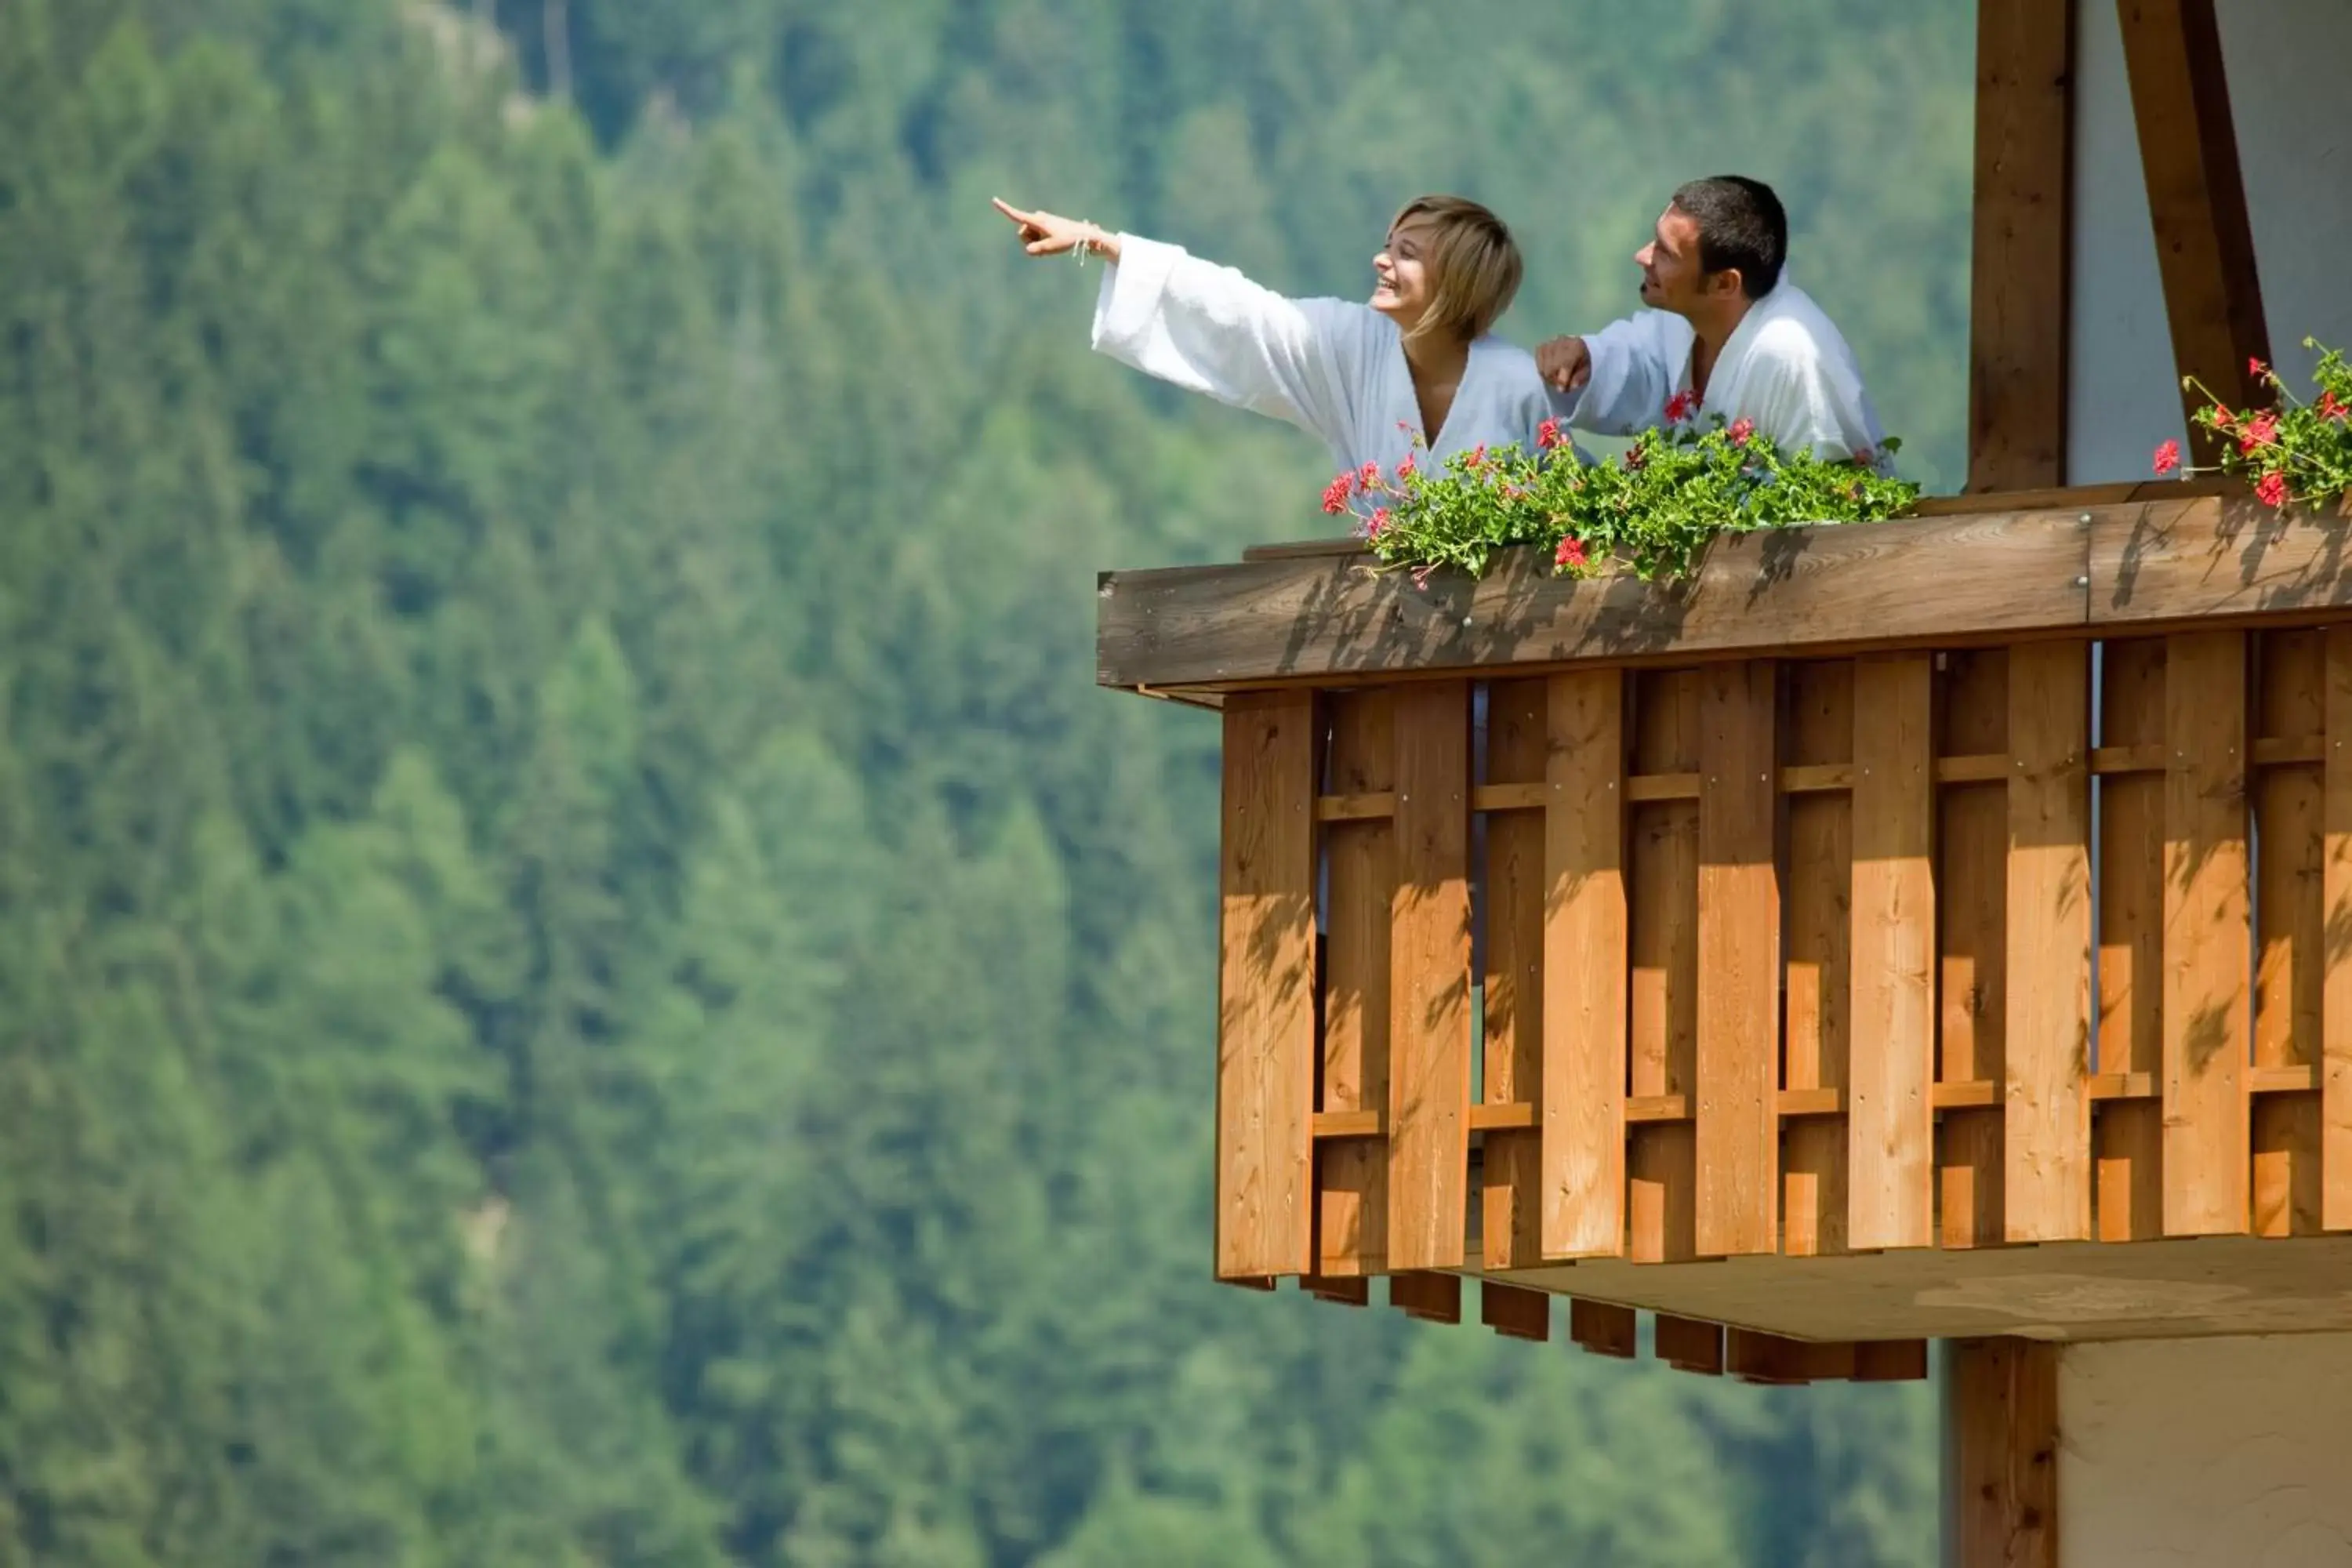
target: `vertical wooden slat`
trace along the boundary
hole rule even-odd
[[[2004,1084],[2006,1068],[2007,785],[1994,783],[1951,784],[1939,789],[1937,952],[1939,956],[1939,1073],[1942,1082]],[[1998,1245],[2002,1241],[2003,1112],[1998,1109],[1946,1111],[1938,1130],[1939,1244],[1949,1248]],[[1949,654],[1944,685],[1941,753],[1953,756],[2006,754],[2009,745],[2007,651],[1990,649]]]
[[[1631,810],[1629,904],[1629,1082],[1633,1096],[1694,1095],[1696,1086],[1698,811],[1693,801],[1647,802]],[[1630,1257],[1636,1262],[1677,1261],[1696,1257],[1696,1144],[1692,1122],[1635,1125],[1629,1139],[1627,1197]],[[1633,771],[1643,775],[1699,771],[1699,696],[1697,670],[1643,672],[1635,678]]]
[[[2164,1000],[2165,1229],[2168,1235],[2238,1234],[2249,1227],[2250,1117],[2248,1017],[2252,934],[2248,891],[2245,633],[2227,631],[2179,635],[2168,638]]]
[[[1676,1317],[1661,1312],[1654,1319],[1654,1352],[1656,1358],[1682,1371],[1708,1375],[1721,1375],[1725,1366],[1724,1329],[1720,1323]]]
[[[1850,1245],[1865,1250],[1934,1245],[1935,916],[1932,655],[1903,654],[1860,659],[1854,670],[1851,923]]]
[[[1791,795],[1785,803],[1786,832],[1784,1013],[1781,1086],[1790,1089],[1847,1089],[1850,1082],[1853,801],[1845,791]],[[1844,1117],[1813,1115],[1790,1119],[1780,1130],[1781,1249],[1790,1256],[1836,1255],[1847,1251],[1848,1132]],[[1793,766],[1853,763],[1856,696],[1853,660],[1796,662],[1787,668],[1783,760]]]
[[[1323,1068],[1320,1109],[1327,1111],[1385,1110],[1388,1104],[1391,921],[1395,883],[1393,825],[1385,819],[1328,824],[1324,831],[1326,887]],[[1327,1141],[1317,1147],[1317,1257],[1319,1274],[1340,1279],[1383,1271],[1387,1264],[1386,1150],[1375,1138]],[[1326,788],[1341,795],[1385,792],[1392,789],[1395,745],[1390,690],[1371,688],[1327,698],[1329,737]]]
[[[1571,1300],[1570,1339],[1588,1352],[1621,1358],[1633,1358],[1637,1352],[1637,1313],[1630,1307],[1580,1299]]]
[[[1541,1253],[1548,1258],[1620,1255],[1625,1247],[1628,912],[1625,863],[1623,676],[1610,670],[1557,676],[1548,685],[1549,803],[1544,815],[1546,882],[1549,907],[1544,917],[1545,1019],[1541,1149]]]
[[[1232,693],[1223,710],[1215,1257],[1221,1279],[1311,1272],[1310,1133],[1315,1069],[1315,702],[1311,692]]]
[[[2075,5],[2043,0],[1979,0],[1978,38],[1968,489],[1973,493],[2063,485],[2067,431],[2067,310],[2071,255],[2072,83]]]
[[[1778,1048],[1780,903],[1776,864],[1776,667],[1769,659],[1707,666],[1701,678],[1696,1141],[1697,1151],[1696,1247],[1702,1257],[1771,1252],[1777,1246]]]
[[[1957,1568],[2058,1568],[2058,1345],[2005,1337],[1950,1342],[1947,1453],[1950,1472],[1945,1490],[1953,1504],[1951,1554],[1946,1559]]]
[[[2253,1063],[2259,1068],[2309,1068],[2319,1082],[2325,907],[2323,900],[2323,763],[2295,763],[2263,768],[2253,784],[2258,862],[2255,870],[2257,952],[2253,1018]],[[2321,1089],[2259,1097],[2252,1104],[2252,1224],[2255,1234],[2271,1237],[2313,1234],[2322,1229]],[[2299,630],[2258,633],[2256,735],[2290,743],[2322,736],[2325,727],[2325,631]]]
[[[2156,1083],[2162,1071],[2162,965],[2164,783],[2160,773],[2118,773],[2100,780],[2099,993],[2097,1071],[2143,1074]],[[2147,1240],[2162,1235],[2162,1107],[2157,1100],[2111,1101],[2095,1110],[2096,1236],[2103,1241]],[[2161,638],[2108,640],[2102,652],[2102,746],[2132,749],[2158,745],[2165,740],[2165,644]]]
[[[2007,1090],[2004,1101],[2004,1234],[2011,1242],[2087,1239],[2091,1234],[2088,1073],[2091,891],[2089,885],[2088,645],[2078,641],[2016,646],[2010,653],[2010,751],[2007,972]]]
[[[2249,359],[2269,359],[2267,328],[2213,0],[2117,0],[2126,63],[2176,367],[2234,410],[2269,400],[2249,373]],[[2202,394],[2183,388],[2184,416],[2202,405]]]
[[[1544,974],[1547,829],[1544,813],[1518,810],[1490,814],[1486,820],[1484,1049],[1484,1101],[1543,1105]],[[1528,1268],[1541,1261],[1542,1131],[1538,1129],[1487,1132],[1484,1145],[1482,1234],[1486,1268]],[[1537,783],[1545,780],[1549,735],[1549,686],[1541,679],[1492,683],[1488,689],[1486,780],[1491,784]]]
[[[1480,1282],[1481,1322],[1505,1337],[1540,1342],[1549,1340],[1551,1296],[1547,1293],[1487,1279]]]
[[[1390,1074],[1388,1153],[1389,1268],[1396,1272],[1460,1267],[1465,1260],[1472,1026],[1469,892],[1470,691],[1466,681],[1441,681],[1402,685],[1394,692],[1397,882],[1391,918]]]
[[[2352,626],[2339,625],[2327,629],[2325,657],[2326,736],[2323,777],[2323,895],[2325,909],[2322,1043],[2323,1225],[2330,1231],[2352,1229]]]

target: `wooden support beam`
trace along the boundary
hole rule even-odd
[[[1490,1279],[1480,1282],[1481,1322],[1502,1336],[1540,1342],[1549,1340],[1551,1296],[1546,1292],[1509,1285]]]
[[[2118,0],[2124,50],[2176,365],[2181,376],[2196,376],[2213,395],[2233,409],[2268,400],[2247,366],[2249,359],[2269,359],[2267,330],[2213,0]],[[2183,390],[2184,415],[2202,404],[2200,394]]]
[[[1390,1276],[1390,1303],[1416,1321],[1452,1324],[1461,1321],[1461,1277],[1444,1272],[1405,1272]]]
[[[1633,1358],[1637,1351],[1637,1314],[1633,1308],[1610,1303],[1576,1299],[1571,1301],[1570,1339],[1586,1351],[1622,1359]]]
[[[1678,1370],[1706,1375],[1721,1375],[1725,1366],[1725,1332],[1721,1323],[1688,1319],[1660,1312],[1654,1319],[1654,1355]]]
[[[1951,1342],[1946,1411],[1946,1495],[1952,1500],[1951,1539],[1945,1561],[1955,1568],[2056,1568],[2058,1561],[2058,1345],[2006,1337]]]
[[[2067,439],[2068,308],[2071,263],[2072,93],[2076,7],[2047,0],[1979,0],[1977,60],[1976,149],[1971,310],[1969,491],[1980,492],[2062,484]]]

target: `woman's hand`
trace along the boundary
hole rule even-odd
[[[991,198],[995,208],[1016,226],[1026,253],[1033,256],[1054,256],[1082,249],[1102,256],[1116,264],[1120,257],[1117,240],[1085,220],[1066,218],[1042,210],[1024,212],[997,198]]]

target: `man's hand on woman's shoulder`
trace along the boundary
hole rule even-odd
[[[1545,384],[1559,393],[1571,392],[1581,388],[1590,378],[1591,366],[1590,353],[1582,337],[1569,336],[1552,339],[1542,343],[1535,353],[1538,372]]]

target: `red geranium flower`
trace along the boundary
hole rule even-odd
[[[2287,484],[2283,473],[2272,472],[2264,475],[2256,486],[2256,498],[2265,504],[2273,508],[2283,507],[2287,499]]]
[[[1744,417],[1734,422],[1728,428],[1728,436],[1735,446],[1745,446],[1754,433],[1755,426],[1752,420]]]
[[[2337,399],[2333,390],[2324,391],[2316,405],[2316,411],[2322,418],[2336,421],[2344,421],[2352,416],[2352,404],[2347,404]]]
[[[1684,390],[1674,395],[1664,405],[1664,417],[1669,423],[1678,423],[1696,411],[1699,400],[1695,391]]]
[[[2269,369],[2260,358],[2249,356],[2248,368],[2250,374],[2257,378],[2263,378],[2269,375]]]
[[[1398,463],[1397,473],[1400,479],[1407,478],[1415,473],[1417,468],[1415,458],[1409,453]]]
[[[1366,530],[1366,539],[1376,539],[1388,525],[1391,516],[1390,509],[1385,508],[1376,508],[1369,520]]]
[[[1474,469],[1484,467],[1487,459],[1487,449],[1485,444],[1481,442],[1467,458],[1467,466]]]
[[[1380,467],[1376,462],[1366,461],[1356,473],[1356,485],[1359,489],[1369,491],[1379,482],[1381,476]]]
[[[1585,566],[1588,558],[1585,547],[1580,541],[1571,535],[1561,540],[1556,552],[1555,566],[1579,568]]]
[[[1322,499],[1323,510],[1328,514],[1337,514],[1345,511],[1355,477],[1352,473],[1341,473],[1327,487]]]
[[[2178,439],[2168,439],[2156,448],[2154,454],[2154,471],[2158,477],[2171,472],[2180,467],[2180,448]]]
[[[2226,405],[2216,405],[2213,409],[2212,421],[2214,428],[2223,431],[2231,430],[2235,416]]]
[[[1562,444],[1560,422],[1556,418],[1547,418],[1538,425],[1537,431],[1537,441],[1539,448],[1549,450]]]
[[[2275,413],[2264,412],[2254,416],[2245,426],[2241,441],[2241,455],[2250,455],[2259,447],[2273,444],[2275,440],[2278,420]]]
[[[1624,466],[1629,469],[1639,469],[1644,466],[1646,459],[1644,448],[1638,447],[1629,448],[1623,455]]]

